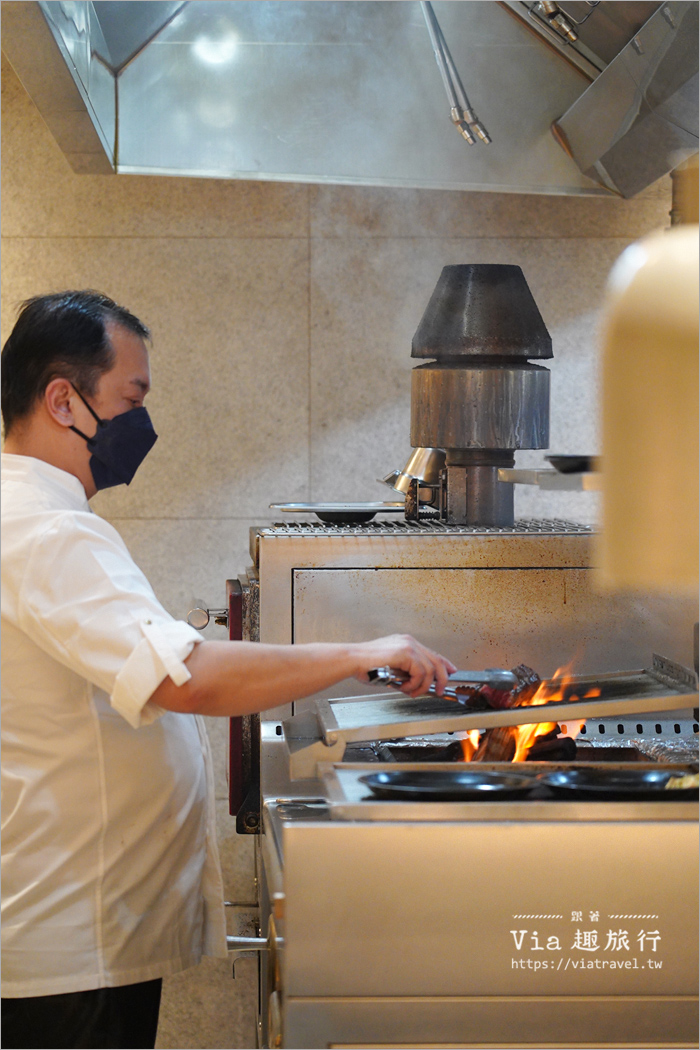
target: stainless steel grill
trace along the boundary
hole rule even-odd
[[[261,970],[263,1045],[297,1047],[404,1045],[596,1046],[687,1045],[696,1023],[692,917],[695,905],[696,807],[692,802],[636,803],[553,800],[504,803],[411,803],[370,799],[360,777],[373,770],[421,767],[420,738],[349,747],[343,760],[323,742],[319,759],[302,770],[298,756],[309,753],[302,730],[297,742],[284,736],[288,718],[318,733],[318,710],[365,709],[380,701],[376,689],[350,703],[347,683],[315,699],[271,711],[261,725],[262,834],[258,840],[262,930],[277,965]],[[524,520],[507,527],[399,520],[350,525],[290,521],[251,531],[259,641],[335,641],[406,630],[449,655],[461,668],[509,667],[522,660],[546,676],[570,658],[582,675],[648,666],[654,649],[687,666],[695,605],[600,594],[591,583],[592,528],[565,520]],[[524,969],[531,930],[521,914],[551,917],[532,926],[542,936],[559,938],[569,954],[571,910],[601,911],[602,956],[608,929],[628,928],[614,916],[651,915],[663,940],[664,966],[619,971],[569,971]],[[696,692],[692,674],[681,683],[686,711],[632,710],[604,719],[596,710],[577,739],[590,766],[601,761],[589,754],[604,751],[613,762],[685,764],[697,758],[698,725],[687,694]],[[654,659],[651,675],[662,686],[671,666]],[[450,730],[436,742],[448,745],[460,736]],[[526,945],[519,954],[513,946],[513,928]],[[642,925],[627,930],[634,944]]]
[[[594,530],[589,526],[558,519],[524,519],[506,527],[458,525],[445,523],[438,520],[407,521],[402,519],[395,521],[374,521],[362,524],[326,524],[319,522],[279,522],[260,529],[259,534],[265,537],[284,536],[333,536],[346,535],[379,537],[384,536],[394,537],[424,535],[435,536],[458,535],[592,535]]]

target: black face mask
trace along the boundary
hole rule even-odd
[[[85,440],[91,453],[90,467],[97,491],[121,484],[130,484],[137,470],[157,439],[150,417],[145,407],[137,407],[106,420],[100,419],[78,389],[74,387],[79,396],[97,422],[97,431],[93,437],[88,437],[74,426],[69,427]]]

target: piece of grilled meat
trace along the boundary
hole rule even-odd
[[[511,670],[518,681],[518,685],[513,690],[497,690],[487,686],[481,686],[478,696],[484,697],[491,708],[504,709],[515,707],[527,702],[534,696],[541,682],[540,676],[531,668],[525,665],[521,664]]]
[[[519,684],[514,689],[507,691],[494,689],[488,686],[482,686],[478,695],[484,698],[493,709],[508,709],[522,705],[533,697],[541,682],[539,675],[532,669],[523,664],[511,669]],[[511,762],[516,752],[516,736],[512,727],[499,727],[485,731],[471,760],[475,762]]]

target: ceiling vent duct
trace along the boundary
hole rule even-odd
[[[698,2],[671,2],[663,4],[575,103],[554,125],[554,132],[585,175],[625,198],[630,198],[698,151]]]

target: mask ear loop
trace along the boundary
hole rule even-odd
[[[100,418],[86,400],[80,391],[72,384],[73,388],[83,402],[98,424],[98,428],[104,426],[108,421]],[[68,428],[83,438],[88,443],[93,440],[95,435],[91,439],[75,426],[72,425]]]
[[[90,438],[75,426],[71,425],[69,429],[77,434],[82,438],[89,444],[92,438]]]

